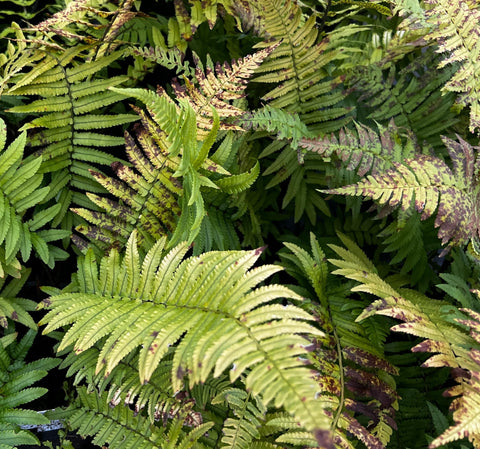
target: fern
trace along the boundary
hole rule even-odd
[[[423,367],[450,367],[458,384],[445,392],[449,397],[459,396],[451,405],[458,412],[456,416],[457,428],[448,430],[433,442],[430,447],[438,447],[444,443],[468,436],[472,442],[478,438],[478,420],[471,418],[478,417],[478,409],[474,404],[478,393],[475,388],[478,378],[478,367],[475,356],[477,352],[476,332],[468,334],[457,323],[469,326],[477,326],[474,322],[465,319],[460,312],[447,303],[433,300],[413,291],[390,284],[379,277],[375,268],[362,251],[353,243],[344,237],[341,238],[348,250],[332,245],[332,249],[343,259],[332,259],[331,262],[339,268],[333,273],[355,280],[360,283],[352,290],[370,293],[380,298],[371,304],[357,319],[361,320],[373,314],[383,314],[400,320],[404,323],[393,326],[392,330],[406,333],[420,337],[424,340],[415,346],[411,351],[435,353],[423,363]],[[467,311],[471,315],[476,316],[474,311]]]
[[[349,445],[347,435],[352,434],[370,448],[382,447],[388,443],[392,430],[396,428],[394,418],[397,396],[388,381],[389,375],[396,374],[396,369],[386,361],[381,351],[369,342],[367,322],[363,326],[353,322],[356,316],[348,312],[344,306],[342,311],[339,293],[327,288],[327,277],[328,271],[325,261],[325,256],[313,235],[311,235],[312,254],[291,243],[285,244],[294,254],[284,254],[285,259],[294,267],[298,267],[292,275],[305,278],[310,284],[312,303],[308,306],[318,314],[325,328],[329,333],[328,337],[321,340],[311,355],[314,367],[318,370],[317,378],[322,390],[329,395],[332,418],[331,428],[339,445]],[[292,442],[298,439],[302,440],[307,437],[296,429],[282,435],[277,442]],[[351,411],[358,415],[365,414],[372,421],[369,426],[369,430],[360,424],[358,417],[349,416]],[[385,339],[385,335],[372,340],[377,342]],[[367,405],[363,403],[365,398],[373,398]],[[381,330],[377,323],[375,332]]]
[[[438,71],[425,69],[438,61],[432,51],[426,51],[419,56],[408,55],[415,60],[400,69],[391,63],[392,55],[387,54],[382,61],[367,67],[360,67],[353,72],[348,81],[352,86],[353,94],[358,97],[358,102],[366,109],[368,119],[385,124],[389,121],[394,122],[397,127],[409,129],[414,134],[421,145],[427,142],[436,146],[442,146],[440,135],[444,133],[458,122],[458,116],[451,111],[456,97],[452,94],[443,95],[438,88],[452,76],[453,69],[449,67]]]
[[[401,162],[404,158],[415,155],[414,143],[409,140],[402,146],[401,132],[392,120],[386,128],[378,124],[379,132],[377,133],[371,128],[355,123],[355,132],[349,128],[342,128],[338,133],[338,137],[333,134],[312,139],[302,138],[298,144],[304,149],[321,155],[324,160],[329,160],[334,154],[344,163],[347,170],[355,170],[360,177],[369,173],[374,174],[392,167],[395,162]]]
[[[476,56],[480,49],[480,36],[477,25],[480,18],[480,13],[475,7],[471,7],[468,1],[458,0],[451,2],[443,0],[430,0],[426,2],[433,7],[426,12],[429,23],[434,25],[433,31],[427,36],[438,43],[438,52],[448,54],[439,64],[439,69],[449,64],[458,64],[458,68],[454,76],[443,86],[442,90],[448,92],[455,92],[457,96],[456,102],[462,106],[470,106],[470,121],[469,128],[470,132],[474,132],[480,127],[480,95],[478,91],[479,82],[477,73]]]
[[[270,41],[280,41],[280,45],[256,72],[258,76],[254,78],[254,82],[269,83],[282,83],[262,97],[270,106],[299,114],[302,120],[311,130],[316,132],[337,129],[348,120],[346,116],[348,109],[340,106],[336,108],[331,106],[340,103],[345,96],[338,88],[339,81],[327,78],[326,66],[341,56],[334,50],[329,50],[327,40],[317,44],[317,31],[315,27],[315,15],[311,15],[309,19],[305,20],[298,5],[290,1],[275,0],[267,2],[252,2],[252,8],[261,16],[263,31]],[[291,20],[285,21],[284,17],[291,17]],[[266,42],[257,46],[267,46]]]
[[[198,132],[199,139],[205,136],[212,128],[214,122],[213,107],[220,118],[220,129],[241,129],[233,123],[226,123],[226,119],[238,118],[244,114],[243,110],[231,104],[231,101],[243,98],[246,86],[249,79],[265,58],[267,58],[279,45],[275,44],[237,61],[233,61],[231,65],[226,63],[222,66],[218,65],[214,68],[210,58],[207,59],[207,65],[206,70],[197,55],[193,55],[196,67],[195,76],[198,87],[191,81],[185,78],[183,87],[176,79],[172,84],[176,98],[181,102],[184,100],[188,102],[196,113]]]
[[[207,137],[197,126],[194,111],[188,103],[178,106],[164,92],[159,95],[152,95],[148,92],[137,89],[117,90],[135,97],[146,103],[151,117],[139,110],[144,128],[138,130],[138,138],[145,153],[145,157],[131,137],[127,136],[127,152],[132,163],[140,173],[140,177],[130,168],[116,163],[116,172],[124,184],[98,173],[92,174],[102,185],[127,205],[121,205],[97,195],[88,195],[92,201],[107,212],[101,213],[84,209],[73,210],[94,224],[95,228],[82,226],[78,229],[94,239],[114,243],[117,235],[125,239],[138,223],[142,237],[151,242],[163,235],[169,235],[171,246],[184,239],[198,242],[198,250],[211,246],[207,241],[214,241],[217,248],[223,248],[225,241],[239,242],[231,223],[215,211],[207,218],[209,205],[206,201],[225,203],[225,194],[219,202],[213,194],[209,197],[205,190],[217,190],[228,195],[235,195],[251,186],[259,174],[258,162],[245,173],[233,174],[208,157],[215,142],[219,126],[218,114],[214,111],[214,124]],[[220,232],[212,230],[211,221],[220,225]],[[219,157],[219,152],[223,151],[221,143],[212,157]],[[230,146],[225,146],[227,153]]]
[[[246,385],[254,394],[260,394],[265,404],[273,402],[276,407],[283,406],[311,431],[323,436],[328,427],[328,420],[322,409],[321,401],[315,399],[316,388],[308,370],[297,357],[306,352],[307,340],[298,334],[322,335],[322,333],[303,321],[312,317],[297,307],[265,304],[279,297],[297,299],[301,298],[286,288],[274,285],[251,290],[259,281],[276,272],[277,268],[267,266],[246,272],[260,255],[260,251],[242,252],[214,252],[181,261],[188,248],[184,243],[162,257],[165,240],[159,240],[141,262],[137,250],[136,237],[133,233],[128,243],[126,257],[122,261],[114,249],[101,263],[99,273],[91,250],[79,265],[76,289],[53,296],[43,301],[42,305],[51,309],[41,322],[49,325],[44,329],[47,333],[61,326],[74,323],[62,340],[59,351],[74,342],[77,354],[88,349],[103,337],[107,337],[98,358],[96,371],[105,370],[106,376],[132,351],[141,346],[139,357],[139,374],[141,383],[149,380],[165,354],[169,345],[177,344],[171,372],[171,381],[174,392],[182,388],[184,375],[188,373],[191,385],[204,381],[212,371],[216,377],[229,367],[231,382],[244,374]],[[222,339],[212,338],[222,328]],[[264,389],[264,381],[268,376],[270,388]],[[165,285],[163,279],[171,279]],[[123,279],[121,284],[114,279]]]
[[[64,251],[56,250],[47,242],[65,237],[65,233],[40,229],[54,217],[60,209],[59,205],[39,208],[39,204],[49,195],[50,187],[42,186],[43,176],[40,172],[42,157],[30,157],[24,159],[24,149],[26,141],[26,136],[25,132],[16,138],[8,147],[4,149],[7,133],[4,121],[0,119],[0,218],[1,222],[0,241],[0,277],[4,277],[8,274],[14,277],[20,277],[21,266],[19,260],[20,256],[24,263],[29,259],[33,248],[45,263],[53,267],[55,260],[64,259],[67,255]],[[24,216],[36,207],[38,208],[31,218],[27,220]]]
[[[214,398],[213,403],[223,402],[225,401],[234,412],[235,417],[226,419],[223,428],[222,447],[229,448],[247,449],[251,446],[253,439],[260,439],[260,433],[258,429],[261,425],[266,411],[261,401],[257,398],[251,398],[251,395],[242,389],[230,388],[225,390],[218,396]]]
[[[92,58],[92,48],[89,44],[75,46],[65,50],[55,45],[53,48],[41,40],[27,46],[28,38],[17,30],[19,42],[17,49],[11,52],[9,62],[4,66],[3,79],[1,88],[6,96],[43,97],[11,108],[8,112],[41,115],[23,125],[23,129],[32,131],[29,138],[30,145],[37,149],[36,156],[42,158],[41,173],[52,173],[52,188],[44,200],[50,200],[58,195],[58,206],[53,223],[55,227],[63,220],[71,203],[84,204],[83,197],[75,189],[97,192],[101,190],[92,178],[88,170],[93,169],[95,164],[107,165],[119,159],[104,152],[104,148],[119,146],[123,144],[123,137],[104,134],[104,129],[116,127],[136,120],[136,116],[129,114],[105,114],[99,110],[124,99],[122,95],[108,91],[107,87],[119,85],[128,79],[123,76],[109,78],[101,77],[95,79],[95,74],[112,64],[121,56],[123,52],[117,52],[80,64],[76,61]],[[40,25],[34,30],[52,31],[47,22]],[[59,21],[66,20],[63,16],[52,19],[52,27]]]
[[[21,426],[48,424],[50,422],[47,418],[35,411],[21,408],[19,407],[42,396],[47,392],[47,388],[30,386],[46,376],[49,370],[58,365],[59,360],[51,358],[46,358],[27,363],[25,359],[33,343],[36,332],[30,329],[19,342],[15,342],[16,334],[9,334],[0,338],[0,371],[1,375],[0,388],[0,449],[14,448],[18,445],[33,444],[39,444],[38,438]]]
[[[162,447],[167,448],[181,447],[186,449],[192,447],[196,442],[212,425],[204,424],[185,435],[182,431],[180,421],[170,427],[169,432],[152,424],[149,420],[135,413],[127,407],[121,406],[112,407],[104,395],[88,394],[85,389],[79,389],[79,406],[75,412],[68,420],[70,426],[84,436],[94,436],[93,443],[100,446],[107,443],[121,449],[131,449],[139,447],[148,448]]]
[[[462,245],[478,235],[478,225],[476,215],[476,200],[478,187],[474,175],[477,171],[478,162],[472,146],[458,136],[458,142],[445,137],[443,140],[449,151],[453,166],[453,172],[442,159],[432,156],[418,155],[414,158],[406,159],[403,164],[395,163],[395,168],[376,175],[370,175],[355,185],[328,190],[329,193],[345,194],[354,196],[363,195],[378,200],[379,204],[391,207],[399,206],[405,211],[412,205],[421,214],[421,218],[425,219],[433,215],[437,209],[435,226],[439,228],[438,235],[444,244],[450,241],[450,245]]]

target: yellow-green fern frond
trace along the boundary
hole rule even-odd
[[[302,360],[309,344],[308,336],[323,336],[322,332],[311,325],[312,316],[296,306],[277,304],[279,298],[302,300],[294,291],[278,285],[256,286],[281,268],[269,265],[251,268],[261,254],[261,250],[247,251],[210,252],[183,260],[189,246],[182,244],[164,254],[165,239],[159,240],[143,259],[139,256],[135,233],[129,239],[125,256],[120,258],[114,249],[98,266],[91,251],[80,261],[75,287],[44,300],[42,304],[50,310],[42,321],[46,333],[71,324],[60,345],[59,351],[73,344],[77,354],[99,343],[103,345],[97,361],[97,372],[103,371],[107,375],[130,353],[140,347],[138,366],[140,382],[148,381],[171,347],[174,352],[170,378],[174,392],[183,388],[186,376],[190,386],[204,382],[212,372],[216,378],[228,369],[231,383],[243,375],[247,389],[260,396],[264,404],[284,408],[321,441],[328,441],[329,418],[325,413],[321,397],[317,399],[318,387]]]

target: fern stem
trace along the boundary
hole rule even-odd
[[[339,338],[334,325],[331,314],[329,309],[329,313],[333,328],[333,334],[336,342],[338,357],[338,363],[340,374],[340,388],[341,386],[339,404],[334,417],[331,424],[331,431],[333,435],[336,429],[344,406],[345,396],[345,383],[343,363],[342,350]]]

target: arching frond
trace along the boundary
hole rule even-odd
[[[476,177],[479,161],[476,153],[477,149],[459,137],[457,141],[442,138],[450,154],[453,166],[453,172],[443,160],[435,156],[421,155],[407,159],[402,163],[394,163],[395,168],[375,175],[369,175],[357,184],[327,191],[330,193],[343,194],[356,196],[363,195],[378,201],[380,205],[387,205],[391,207],[400,206],[404,211],[412,206],[421,214],[421,218],[425,219],[433,215],[437,211],[436,215],[435,226],[439,228],[438,235],[444,245],[448,241],[452,245],[461,245],[478,236],[479,231],[477,214],[479,189]]]
[[[129,240],[125,257],[121,260],[114,249],[101,263],[98,270],[92,251],[88,252],[79,265],[76,288],[47,298],[42,304],[50,310],[41,322],[47,324],[45,332],[50,332],[62,326],[73,324],[62,340],[59,351],[74,343],[77,354],[85,351],[105,337],[97,362],[96,372],[104,371],[107,376],[131,352],[140,347],[138,367],[141,384],[149,380],[170,347],[175,346],[170,380],[174,391],[181,390],[186,374],[190,385],[205,381],[210,374],[218,376],[228,369],[232,382],[244,375],[247,389],[261,396],[263,403],[284,408],[319,439],[328,441],[328,418],[324,411],[321,398],[316,399],[317,385],[299,357],[306,353],[308,342],[304,335],[324,335],[307,322],[313,317],[296,306],[276,304],[276,298],[302,299],[292,291],[278,285],[256,287],[259,282],[280,269],[273,266],[264,266],[249,270],[262,251],[238,252],[211,252],[182,260],[188,248],[185,244],[175,247],[167,255],[162,254],[166,239],[159,240],[142,261],[139,255],[134,232]]]
[[[478,361],[479,344],[478,339],[478,316],[475,312],[463,309],[475,318],[468,320],[459,310],[445,302],[429,298],[417,292],[404,288],[398,288],[380,277],[376,269],[361,250],[347,238],[341,236],[342,241],[348,250],[331,244],[331,248],[342,258],[329,260],[338,268],[334,273],[357,281],[358,285],[351,290],[369,293],[379,297],[357,319],[362,320],[374,314],[387,315],[403,322],[392,327],[394,331],[402,332],[422,338],[421,342],[411,349],[415,352],[429,352],[429,357],[421,366],[428,367],[449,367],[457,383],[454,387],[449,388],[445,393],[448,397],[458,397],[451,403],[454,410],[456,424],[431,443],[432,449],[448,442],[467,437],[472,441],[477,441],[479,436],[478,421],[478,382],[479,378]],[[472,328],[470,335],[465,331],[465,325]]]

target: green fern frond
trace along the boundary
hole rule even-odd
[[[88,393],[85,388],[79,388],[79,408],[68,420],[70,426],[83,436],[93,436],[93,443],[100,446],[107,443],[119,449],[148,448],[154,449],[158,447],[167,448],[181,447],[186,449],[194,446],[196,442],[213,425],[209,423],[200,426],[186,434],[182,432],[181,421],[172,424],[167,432],[162,427],[156,426],[143,416],[124,406],[112,406],[105,394]]]
[[[216,140],[219,126],[218,114],[214,110],[214,126],[201,141],[194,111],[188,103],[178,105],[163,92],[159,95],[139,89],[116,89],[120,93],[133,96],[146,103],[150,116],[138,109],[143,127],[136,127],[138,144],[129,134],[125,134],[127,154],[134,168],[118,163],[113,165],[119,180],[107,177],[97,172],[92,172],[92,176],[109,192],[118,198],[119,202],[94,194],[87,194],[88,198],[100,209],[74,208],[74,212],[91,222],[93,226],[80,225],[77,229],[92,239],[122,246],[132,231],[137,228],[146,247],[162,236],[168,235],[172,246],[183,240],[199,243],[196,252],[206,249],[215,248],[238,247],[238,237],[231,221],[221,218],[226,212],[214,211],[219,205],[222,211],[232,202],[228,195],[235,195],[249,188],[259,176],[259,163],[243,173],[233,174],[209,157]],[[229,161],[233,146],[221,142],[212,157],[222,161]],[[213,231],[211,225],[214,221],[222,226]],[[224,246],[228,241],[234,246]],[[220,152],[226,153],[220,158]]]
[[[276,285],[254,288],[261,280],[278,271],[279,267],[265,266],[247,271],[260,256],[261,251],[239,252],[212,252],[181,260],[188,248],[184,243],[163,257],[162,249],[166,240],[159,240],[142,261],[138,253],[135,234],[131,235],[126,254],[120,263],[115,250],[101,263],[99,273],[91,250],[80,263],[76,289],[47,298],[42,305],[51,309],[41,323],[47,323],[46,333],[68,324],[73,324],[62,340],[59,351],[74,343],[77,354],[86,350],[107,336],[97,361],[97,372],[104,369],[107,376],[129,353],[140,346],[139,373],[141,384],[150,378],[171,345],[175,345],[171,378],[174,391],[182,389],[184,375],[188,374],[190,385],[205,381],[211,372],[216,378],[229,368],[232,382],[244,374],[246,386],[255,394],[260,394],[264,404],[272,403],[277,407],[284,407],[309,430],[324,436],[328,428],[328,419],[323,410],[321,399],[315,399],[317,387],[299,356],[306,353],[307,340],[303,335],[324,335],[320,331],[303,321],[312,319],[309,314],[292,305],[284,306],[272,303],[278,298],[302,299],[289,289]],[[113,283],[112,279],[124,279]],[[268,377],[268,389],[264,385]]]
[[[311,135],[305,124],[302,122],[297,114],[288,113],[281,109],[277,109],[267,105],[263,108],[243,115],[237,122],[243,126],[246,130],[260,130],[275,134],[278,140],[286,139],[290,141],[293,149],[298,147],[299,142]]]
[[[378,236],[382,239],[385,246],[383,251],[393,255],[389,262],[391,264],[401,264],[400,274],[410,274],[412,284],[416,284],[420,283],[425,286],[431,278],[432,271],[428,264],[428,252],[426,236],[421,226],[420,218],[417,213],[410,216],[400,214],[399,219],[394,222],[385,228]]]
[[[365,67],[354,68],[348,76],[348,83],[351,87],[359,104],[358,108],[364,108],[368,118],[384,124],[391,120],[397,127],[412,130],[421,146],[425,141],[435,146],[442,146],[440,135],[445,134],[459,121],[458,117],[453,111],[455,95],[451,93],[444,96],[438,88],[451,77],[454,69],[449,67],[434,71],[427,69],[438,62],[438,57],[431,51],[425,51],[422,55],[414,55],[414,60],[405,66],[392,64],[392,55],[387,53],[382,61]]]
[[[16,138],[7,148],[2,147],[5,143],[7,130],[4,122],[0,118],[0,132],[1,136],[0,160],[0,278],[8,274],[14,277],[20,277],[21,267],[18,258],[22,258],[24,262],[28,260],[33,248],[46,264],[53,266],[56,258],[51,251],[53,247],[48,244],[40,230],[45,225],[59,212],[60,204],[41,209],[39,205],[47,198],[50,188],[42,185],[43,177],[40,171],[42,157],[32,157],[24,158],[24,150],[26,142],[26,136],[25,132]],[[37,208],[28,221],[23,217],[29,212],[33,210]],[[51,235],[49,241],[56,239]],[[66,235],[60,235],[60,239]]]
[[[107,90],[108,87],[117,86],[125,82],[128,78],[124,76],[106,78],[97,76],[113,64],[122,54],[121,50],[92,60],[92,45],[78,45],[65,49],[54,49],[35,41],[31,42],[19,30],[18,51],[13,54],[10,62],[4,66],[1,88],[4,94],[24,98],[24,104],[11,107],[8,111],[17,114],[27,114],[30,120],[21,129],[30,130],[29,142],[36,151],[35,155],[42,157],[41,173],[49,172],[66,180],[57,191],[51,191],[51,198],[57,195],[57,203],[61,204],[53,221],[54,226],[58,225],[64,218],[72,201],[78,198],[69,191],[73,187],[95,192],[100,189],[87,170],[96,168],[93,164],[108,165],[119,159],[103,151],[103,149],[123,145],[123,137],[105,134],[104,130],[122,126],[136,120],[137,116],[128,114],[110,115],[104,112],[106,107],[125,99],[122,95]],[[58,18],[51,22],[45,21],[41,27],[54,26]]]
[[[0,371],[1,375],[0,388],[0,433],[1,437],[0,448],[5,449],[11,449],[24,444],[39,444],[38,438],[21,426],[30,425],[43,425],[51,423],[46,417],[35,411],[21,408],[20,406],[39,398],[47,392],[46,388],[30,386],[46,376],[49,370],[57,366],[60,361],[52,358],[39,359],[33,362],[27,363],[25,358],[33,343],[36,332],[30,329],[19,342],[15,341],[16,334],[10,334],[0,338]]]
[[[387,205],[392,208],[398,206],[403,210],[407,210],[412,206],[421,214],[421,218],[425,219],[433,215],[437,209],[435,226],[439,228],[438,235],[444,244],[450,241],[450,245],[461,245],[478,236],[478,221],[476,217],[476,204],[478,192],[478,187],[474,173],[478,165],[476,153],[471,145],[459,137],[457,142],[444,136],[443,140],[449,152],[452,161],[453,172],[442,159],[434,156],[418,155],[414,158],[407,159],[402,163],[394,163],[394,168],[378,174],[368,176],[356,184],[336,189],[327,190],[326,192],[356,196],[364,195],[378,201],[380,205]]]
[[[479,130],[480,126],[480,95],[479,88],[480,82],[478,78],[477,56],[480,51],[480,33],[478,29],[478,23],[480,19],[480,13],[475,6],[470,6],[468,1],[462,0],[456,0],[452,2],[444,0],[429,0],[425,2],[433,7],[425,12],[429,23],[434,25],[433,31],[427,36],[438,44],[438,52],[447,56],[440,62],[438,68],[451,64],[458,65],[456,73],[441,89],[445,92],[453,92],[457,94],[457,104],[470,107],[470,121],[469,128],[471,133]]]
[[[334,131],[349,121],[349,109],[340,104],[346,95],[338,87],[341,83],[340,79],[329,78],[326,67],[334,61],[343,57],[334,49],[330,49],[328,40],[317,43],[318,31],[315,25],[316,14],[312,14],[306,21],[298,4],[289,0],[253,1],[250,6],[259,16],[266,42],[256,45],[264,47],[274,42],[281,43],[270,56],[256,71],[258,75],[253,80],[259,83],[281,83],[262,97],[270,106],[290,112],[298,113],[302,121],[315,133]],[[290,17],[285,22],[284,17]]]
[[[260,400],[253,397],[244,390],[236,388],[230,388],[223,391],[211,403],[226,402],[234,413],[234,417],[226,419],[223,428],[222,447],[234,449],[246,449],[250,448],[253,440],[260,438],[259,428],[265,416],[266,410]]]

